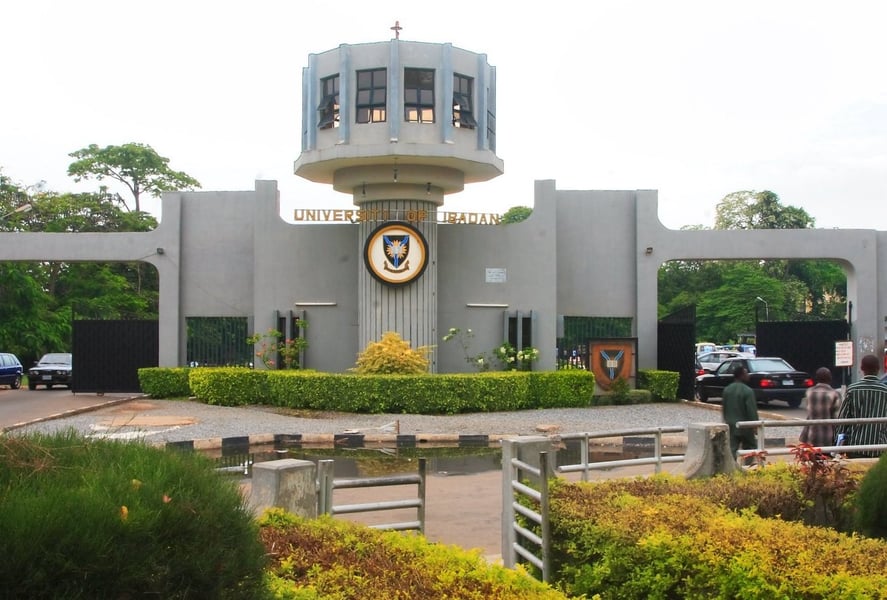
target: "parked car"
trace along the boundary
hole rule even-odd
[[[695,344],[696,352],[697,357],[704,353],[711,352],[715,351],[717,348],[715,344],[711,342],[700,342]]]
[[[66,385],[70,390],[72,382],[72,353],[49,353],[42,356],[40,360],[32,367],[28,371],[28,386],[30,390],[35,390],[38,385],[45,385],[47,389],[51,389],[55,385]]]
[[[710,352],[699,355],[697,359],[702,369],[709,372],[714,372],[721,363],[730,358],[745,357],[750,357],[752,356],[742,352],[736,351],[721,350],[721,351]]]
[[[748,385],[752,388],[759,403],[767,403],[774,400],[785,401],[789,407],[796,408],[800,405],[808,388],[815,384],[810,374],[795,369],[784,359],[777,357],[738,357],[725,360],[714,372],[696,377],[695,386],[696,400],[704,402],[713,397],[722,397],[724,388],[734,381],[734,370],[739,366],[745,366],[749,372]]]
[[[9,353],[0,353],[0,385],[8,385],[13,389],[20,389],[23,371],[23,367],[16,355]]]

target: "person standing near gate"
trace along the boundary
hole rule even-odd
[[[878,378],[880,362],[877,356],[870,354],[862,357],[860,366],[863,376],[860,380],[850,384],[847,388],[838,418],[866,418],[887,417],[887,385],[882,384]],[[838,436],[846,435],[843,445],[856,445],[887,444],[887,423],[868,423],[853,425],[837,425],[836,432]],[[861,451],[849,453],[849,457],[880,457],[881,451]]]
[[[755,421],[759,420],[755,396],[753,391],[747,384],[749,377],[747,367],[739,365],[734,370],[734,381],[724,389],[722,397],[722,413],[724,420],[728,425],[731,451],[735,459],[740,446],[744,449],[757,449],[757,441],[754,429],[740,429],[735,425],[741,421]]]
[[[830,369],[821,366],[815,373],[815,385],[807,390],[805,397],[807,411],[806,420],[833,419],[837,418],[841,402],[841,394],[831,386],[832,378]],[[800,441],[816,447],[832,446],[835,439],[835,426],[828,424],[804,425],[799,437]]]

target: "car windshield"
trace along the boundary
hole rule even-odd
[[[748,359],[749,370],[752,372],[777,372],[794,371],[794,368],[788,363],[782,359],[776,358],[762,358],[758,359]]]
[[[70,365],[72,362],[72,355],[64,353],[45,354],[40,360],[38,364],[44,365],[49,364],[57,364]]]

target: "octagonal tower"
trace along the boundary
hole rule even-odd
[[[295,163],[295,173],[313,182],[331,184],[336,191],[351,194],[358,211],[359,249],[365,261],[359,275],[359,349],[380,338],[385,331],[396,331],[414,347],[437,344],[437,209],[443,205],[445,195],[461,191],[466,183],[486,181],[503,173],[503,161],[496,156],[496,69],[488,64],[485,56],[444,44],[405,41],[398,38],[385,42],[348,45],[310,56],[303,73],[301,154]]]

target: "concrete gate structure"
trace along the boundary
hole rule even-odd
[[[472,353],[484,352],[500,345],[517,323],[530,329],[526,337],[542,353],[535,369],[555,369],[558,324],[570,316],[630,319],[632,337],[638,338],[637,367],[657,368],[657,272],[669,260],[780,259],[824,259],[838,261],[845,269],[856,362],[865,352],[883,354],[887,328],[887,232],[863,229],[675,231],[661,225],[656,190],[558,190],[554,180],[536,181],[532,216],[521,224],[495,225],[497,214],[446,212],[443,196],[461,190],[464,183],[487,181],[505,169],[496,153],[496,76],[485,56],[443,44],[392,41],[341,47],[312,57],[303,73],[302,150],[295,172],[351,195],[355,210],[323,208],[294,214],[294,224],[282,220],[276,181],[257,181],[251,191],[165,192],[160,226],[146,233],[0,233],[0,261],[142,261],[156,266],[159,278],[159,365],[187,365],[187,319],[229,316],[244,319],[251,334],[278,327],[278,315],[299,311],[309,323],[304,366],[337,373],[349,369],[366,343],[391,328],[416,345],[434,344],[433,370],[443,372],[472,371],[460,346],[440,341],[450,328],[473,329]],[[382,282],[368,258],[368,240],[393,221],[413,229],[391,231],[390,240],[419,231],[427,242],[426,268],[409,281]],[[550,120],[521,123],[525,127],[557,126]],[[364,72],[386,73],[366,84]],[[386,96],[383,101],[363,93],[368,90]]]

